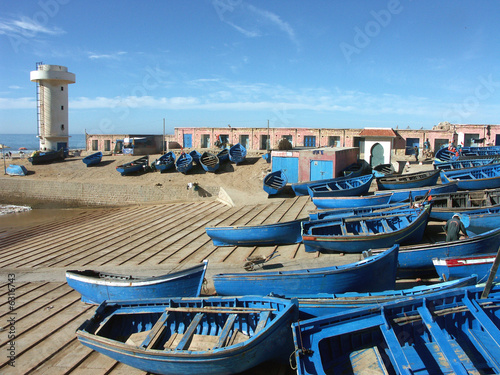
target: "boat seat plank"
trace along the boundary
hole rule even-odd
[[[176,350],[186,350],[188,347],[192,338],[196,331],[197,327],[204,315],[203,313],[197,313],[187,328],[182,338],[176,348]]]
[[[392,232],[392,230],[385,219],[381,219],[380,221],[385,231],[385,232],[389,233],[387,232]]]
[[[388,347],[392,348],[391,349],[391,354],[393,365],[401,374],[412,373],[412,368],[409,361],[404,352],[395,333],[390,324],[385,323],[380,325],[380,328]]]
[[[469,374],[458,356],[451,346],[448,340],[445,336],[429,310],[425,304],[417,308],[419,313],[422,318],[422,321],[426,324],[427,328],[436,342],[438,344],[442,354],[446,359],[455,374],[461,374],[465,375]]]
[[[364,220],[360,220],[360,224],[361,228],[363,234],[368,234],[369,232],[368,228],[365,221]]]
[[[355,375],[361,375],[369,373],[375,375],[388,375],[389,373],[384,363],[380,353],[376,346],[368,348],[355,351],[349,355],[353,373]]]
[[[140,346],[145,347],[150,350],[156,343],[163,333],[163,332],[165,328],[165,323],[170,315],[165,310],[153,327]]]
[[[223,329],[221,333],[218,338],[218,342],[216,344],[213,349],[215,349],[223,347],[228,338],[234,323],[237,317],[237,314],[230,314],[224,325]]]
[[[264,329],[266,325],[271,314],[271,312],[269,311],[262,311],[259,317],[259,322],[255,330],[255,334],[259,333],[260,331]]]

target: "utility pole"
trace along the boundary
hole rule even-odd
[[[269,120],[267,120],[267,125],[268,135],[267,133],[268,137],[267,139],[266,150],[269,151],[270,149],[270,135],[269,124]]]
[[[163,118],[163,131],[162,148],[162,154],[165,154],[165,118]]]

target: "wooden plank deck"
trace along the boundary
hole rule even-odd
[[[208,258],[207,282],[206,293],[213,293],[211,275],[223,272],[246,272],[243,268],[245,258],[252,255],[267,255],[276,249],[280,255],[269,261],[266,265],[288,269],[350,263],[358,260],[360,255],[321,255],[305,252],[302,244],[278,246],[244,247],[215,247],[205,232],[205,226],[254,225],[305,218],[314,207],[308,196],[285,199],[272,199],[266,204],[230,207],[214,201],[140,206],[123,208],[81,209],[75,217],[54,218],[49,221],[9,230],[0,229],[0,295],[0,318],[4,323],[0,325],[0,349],[7,353],[9,342],[8,320],[12,313],[8,300],[8,275],[14,275],[15,299],[14,309],[16,322],[15,367],[10,366],[7,356],[0,359],[0,373],[5,374],[118,374],[135,375],[144,373],[90,350],[77,341],[75,330],[95,312],[95,306],[81,303],[79,294],[71,289],[65,282],[65,270],[70,269],[95,269],[120,273],[155,275],[190,267]],[[268,365],[251,370],[247,374],[293,374],[288,366],[270,369]]]

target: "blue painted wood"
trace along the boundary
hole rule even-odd
[[[438,242],[431,244],[425,244],[401,246],[398,257],[398,277],[403,278],[426,277],[436,277],[436,272],[432,262],[432,258],[445,258],[451,256],[462,256],[495,252],[500,245],[500,228],[479,234],[468,233],[470,237],[450,242]],[[382,248],[370,251],[374,254],[384,250]]]
[[[288,181],[284,171],[278,170],[279,171],[272,172],[266,175],[263,181],[263,188],[265,192],[269,195],[273,195],[277,194],[284,189]]]
[[[472,168],[474,167],[488,165],[493,163],[493,159],[463,159],[465,160],[460,160],[449,162],[434,162],[434,168],[442,170],[462,170],[468,168]]]
[[[462,170],[453,170],[445,171],[441,170],[441,179],[443,183],[454,181],[457,181],[459,190],[476,190],[500,188],[500,164],[494,164],[492,165],[481,166]]]
[[[215,154],[209,152],[205,152],[201,155],[200,159],[200,163],[203,169],[208,172],[215,172],[219,167],[220,166],[219,159]]]
[[[217,155],[218,159],[219,157],[219,162],[222,163],[229,160],[229,149],[225,148],[224,147]]]
[[[489,155],[494,157],[500,155],[500,146],[488,146],[486,147],[462,147],[460,153],[459,151],[457,156],[457,150],[449,150],[448,147],[444,147],[438,150],[435,155],[435,162],[447,162],[461,160],[469,158],[488,158]]]
[[[99,304],[106,300],[112,299],[119,300],[125,300],[172,297],[177,296],[195,297],[200,294],[208,262],[204,260],[203,264],[173,273],[152,277],[145,277],[108,273],[89,270],[82,271],[70,270],[66,271],[66,278],[68,285],[74,289],[82,295],[82,301],[88,303]]]
[[[352,309],[340,314],[333,314],[305,320],[291,324],[296,349],[295,354],[298,374],[330,374],[343,373],[347,369],[356,369],[358,374],[367,373],[376,365],[382,369],[376,373],[403,374],[444,374],[499,373],[500,337],[500,288],[496,286],[487,298],[481,299],[483,287],[471,286],[402,301],[386,303],[378,307]],[[357,361],[363,353],[364,361]]]
[[[167,170],[172,169],[175,165],[176,155],[171,151],[161,156],[153,162],[153,164],[154,168],[162,173],[166,172]]]
[[[245,147],[242,144],[238,143],[234,145],[229,149],[229,160],[234,163],[238,164],[242,162],[246,159],[247,151]]]
[[[199,164],[200,156],[201,158],[201,153],[196,150],[192,150],[189,154],[192,158],[193,159],[193,163]]]
[[[309,214],[309,220],[315,220],[332,219],[346,217],[368,214],[379,211],[389,211],[397,209],[404,209],[411,208],[411,203],[395,203],[393,204],[386,204],[369,206],[359,207],[346,208],[342,208],[319,210],[317,212],[313,212]]]
[[[357,292],[353,292],[326,294],[293,294],[299,301],[300,320],[306,319],[317,316],[322,316],[337,313],[356,308],[376,307],[385,303],[398,301],[437,293],[456,288],[461,288],[477,284],[478,277],[475,275],[470,275],[449,281],[435,283],[427,285],[419,285],[411,288],[398,290],[387,290],[379,292],[367,292],[363,293]]]
[[[361,196],[354,196],[318,197],[314,196],[311,198],[314,205],[319,209],[353,208],[357,208],[361,207],[383,205],[388,204],[393,194],[390,192],[386,194],[373,195]]]
[[[394,174],[396,173],[393,165],[391,164],[381,164],[374,167],[372,172],[376,178],[378,177],[382,177]]]
[[[449,183],[441,185],[427,186],[419,188],[407,189],[393,190],[389,190],[375,191],[374,194],[376,195],[381,194],[385,194],[391,191],[393,194],[391,198],[390,203],[394,203],[417,199],[422,198],[428,194],[432,195],[442,193],[449,193],[458,191],[458,187],[457,180]]]
[[[329,160],[310,160],[310,177],[311,181],[317,180],[328,179],[333,179],[333,161]]]
[[[192,134],[184,134],[183,137],[183,147],[186,148],[191,148],[192,146]]]
[[[349,177],[358,177],[364,175],[369,174],[373,171],[371,167],[367,162],[363,160],[364,161],[359,161],[350,165],[343,170],[341,171],[342,175]]]
[[[326,197],[338,197],[359,196],[368,193],[372,181],[374,177],[373,174],[363,175],[364,176],[352,177],[348,176],[344,179],[329,182],[325,184],[319,184],[309,185],[307,188],[311,198]]]
[[[478,282],[486,282],[490,271],[496,257],[497,253],[488,253],[488,254],[461,256],[455,256],[444,258],[433,258],[433,264],[439,277],[444,280],[455,280],[467,276],[475,274],[478,278]],[[500,276],[498,273],[493,281],[497,282],[500,281]]]
[[[83,158],[82,160],[84,164],[86,164],[87,167],[96,165],[100,163],[103,155],[101,151],[94,153]]]
[[[15,165],[11,164],[6,168],[6,172],[8,175],[15,176],[26,176],[28,173],[27,169],[22,165]]]
[[[120,301],[106,301],[98,307],[94,316],[85,322],[76,332],[78,340],[84,345],[127,365],[149,373],[171,375],[175,374],[196,375],[202,374],[213,375],[239,373],[271,360],[287,361],[293,350],[293,342],[290,324],[298,318],[297,301],[266,297],[205,297],[207,298],[161,299],[124,302]],[[174,339],[188,333],[194,334],[191,343],[179,346]],[[146,336],[146,340],[133,334],[145,334],[158,327],[163,331],[152,340]],[[220,336],[227,333],[227,329],[231,331],[223,344],[219,342]],[[169,317],[156,325],[166,311]],[[200,320],[198,324],[192,323],[195,317]],[[186,332],[189,326],[190,332]]]
[[[320,180],[316,180],[303,182],[296,182],[291,184],[291,186],[297,196],[309,195],[308,187],[319,186],[337,182],[343,180],[349,179],[351,177],[342,176],[341,177],[324,179]]]
[[[435,220],[446,221],[452,218],[454,213],[463,214],[485,208],[493,208],[500,205],[500,189],[490,189],[492,190],[470,191],[461,191],[450,193],[432,194],[430,195],[432,207],[430,218]]]
[[[116,167],[117,172],[119,172],[122,176],[142,171],[145,171],[149,166],[149,156],[145,156],[131,162],[120,165]]]
[[[376,179],[377,185],[379,190],[389,190],[410,189],[419,188],[427,186],[431,186],[436,185],[437,181],[439,177],[439,171],[435,170],[429,170],[427,171],[397,175],[390,175],[382,177]]]
[[[302,238],[301,233],[301,224],[305,219],[291,221],[260,225],[244,226],[214,227],[206,227],[205,230],[208,236],[212,239],[214,246],[260,246],[273,245],[292,244],[301,242]]]
[[[282,170],[286,177],[289,183],[294,183],[298,182],[299,170],[299,157],[292,157],[272,156],[272,172],[279,171],[277,170]]]
[[[500,228],[500,206],[496,205],[498,206],[485,208],[469,211],[460,215],[463,222],[468,224],[466,225],[467,231],[471,231],[475,233],[481,233],[493,229]]]
[[[214,285],[218,295],[267,295],[271,293],[278,295],[286,295],[291,297],[303,291],[311,294],[322,293],[342,293],[350,291],[367,292],[373,292],[394,289],[396,277],[397,256],[399,245],[395,245],[389,249],[375,257],[370,257],[355,263],[329,267],[304,269],[288,271],[217,274],[213,276]],[[379,275],[375,278],[371,275]],[[365,281],[370,278],[370,282]]]
[[[306,252],[335,252],[354,253],[372,249],[389,247],[395,244],[416,243],[421,242],[432,206],[426,205],[417,208],[387,212],[378,212],[339,219],[314,221],[302,223],[302,237]]]
[[[176,160],[175,162],[175,166],[177,171],[182,173],[185,174],[191,170],[193,166],[193,160],[192,156],[183,152],[179,156]]]

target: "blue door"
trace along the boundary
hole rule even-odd
[[[191,148],[192,146],[192,134],[184,134],[183,137],[183,147],[186,148]]]
[[[316,137],[314,136],[305,136],[304,139],[304,146],[307,147],[316,147]]]
[[[419,147],[419,138],[407,138],[406,143],[406,148],[405,155],[414,155],[415,153],[414,146]]]
[[[293,183],[298,182],[298,169],[299,163],[297,157],[272,157],[272,171],[283,170],[287,177],[288,183]]]
[[[312,181],[333,178],[333,161],[325,160],[310,160],[310,180]]]

